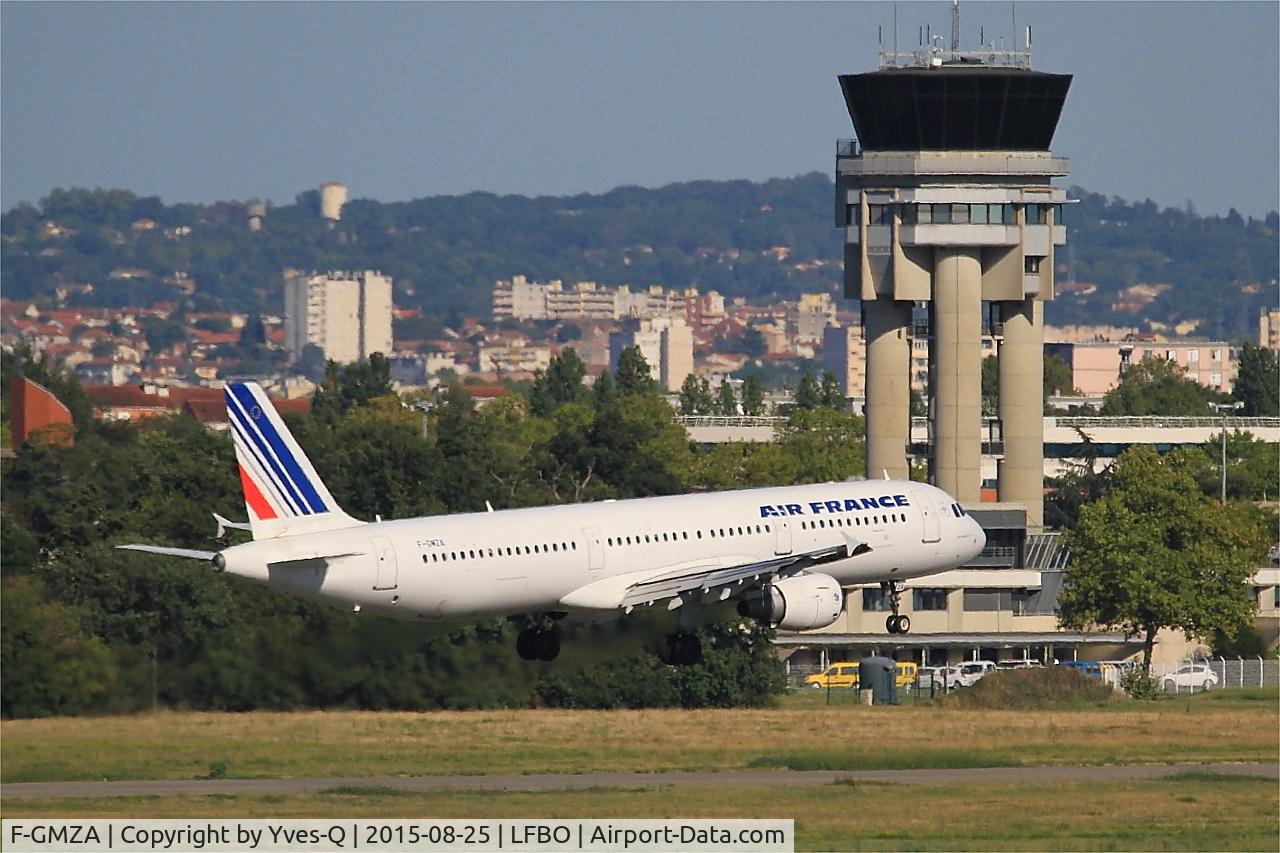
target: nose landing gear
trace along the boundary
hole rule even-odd
[[[911,626],[910,617],[900,614],[901,595],[905,588],[905,584],[900,581],[887,581],[881,583],[882,590],[889,596],[892,613],[886,620],[886,630],[891,634],[905,634],[909,632]]]

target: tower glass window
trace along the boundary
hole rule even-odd
[[[886,225],[890,224],[892,218],[890,205],[876,204],[868,205],[868,225]]]
[[[1024,263],[1024,270],[1026,274],[1039,274],[1042,258],[1038,256],[1026,256]]]
[[[989,224],[990,220],[989,215],[989,210],[990,206],[985,204],[974,204],[969,206],[969,212],[970,222],[974,224]]]

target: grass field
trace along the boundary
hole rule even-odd
[[[805,769],[872,769],[1162,762],[1275,761],[1280,747],[1280,701],[1274,691],[1226,691],[1145,703],[1120,702],[1084,709],[1015,712],[904,705],[899,707],[826,706],[818,690],[789,697],[776,708],[753,710],[671,710],[598,712],[541,710],[412,713],[318,712],[229,714],[172,712],[130,717],[13,720],[0,723],[0,781],[229,778],[744,769],[758,767]]]
[[[522,793],[456,792],[409,793],[398,790],[349,786],[322,793],[293,796],[211,796],[5,801],[5,817],[211,817],[556,818],[782,817],[795,819],[797,850],[941,849],[958,850],[1275,850],[1277,833],[1276,783],[1272,780],[1186,773],[1172,779],[1146,782],[1087,782],[968,785],[896,785],[867,783],[765,788],[668,787]]]

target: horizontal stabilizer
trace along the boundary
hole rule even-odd
[[[248,522],[235,522],[230,520],[215,512],[213,516],[217,524],[217,532],[215,538],[222,539],[225,535],[228,529],[233,529],[251,532],[253,526]]]
[[[216,552],[141,544],[128,544],[114,546],[118,549],[138,551],[163,555],[210,561],[216,556]]]

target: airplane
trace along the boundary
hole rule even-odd
[[[215,514],[219,529],[247,527],[253,539],[215,552],[135,543],[118,548],[207,561],[213,568],[289,594],[353,610],[407,620],[468,620],[486,617],[528,617],[515,645],[522,660],[554,660],[561,647],[556,623],[567,616],[597,622],[646,606],[678,610],[678,631],[667,635],[660,654],[669,664],[692,664],[701,660],[700,640],[691,629],[700,606],[733,600],[740,615],[786,630],[818,629],[834,623],[842,611],[845,586],[879,582],[892,603],[885,629],[897,635],[910,630],[910,619],[898,611],[906,580],[961,566],[985,547],[984,530],[946,492],[927,484],[886,479],[775,487],[550,506],[368,522],[351,517],[339,506],[261,388],[256,383],[231,383],[224,393],[249,522],[232,522]]]

